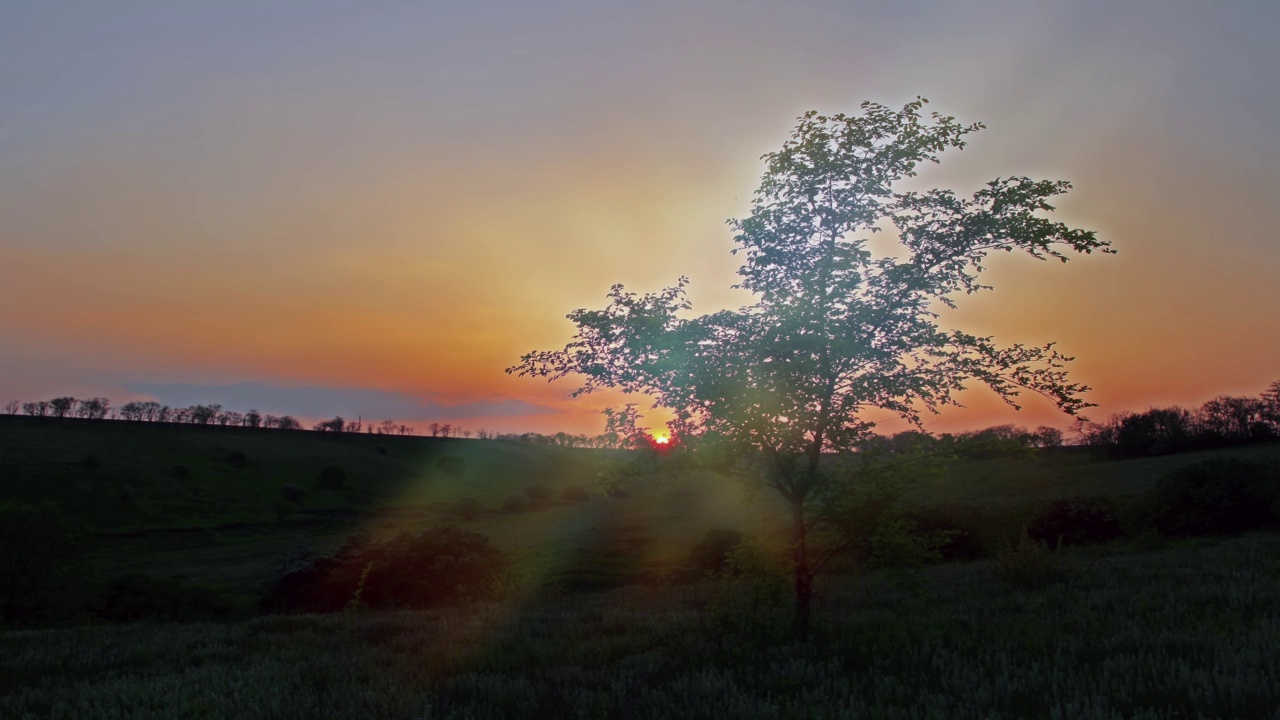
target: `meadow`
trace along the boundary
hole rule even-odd
[[[329,551],[358,528],[383,536],[447,522],[485,535],[513,557],[517,582],[495,601],[417,611],[255,616],[216,622],[107,624],[92,622],[0,632],[0,716],[18,718],[102,717],[389,718],[486,717],[936,717],[1185,718],[1280,717],[1280,537],[1270,533],[1173,541],[1150,533],[1101,545],[947,563],[908,572],[876,570],[822,577],[811,643],[791,642],[786,586],[743,575],[682,584],[665,581],[711,528],[737,529],[766,543],[780,532],[783,517],[768,495],[749,496],[733,481],[710,472],[640,484],[625,498],[558,499],[571,485],[592,489],[604,451],[467,440],[102,423],[9,421],[0,426],[0,490],[6,499],[55,502],[94,536],[93,572],[105,578],[133,571],[207,585],[251,603],[280,554],[302,544]],[[1231,450],[1129,460],[1101,460],[1073,450],[949,464],[941,475],[906,489],[914,504],[977,504],[1004,522],[995,532],[1007,533],[1052,498],[1089,495],[1134,498],[1155,487],[1169,471],[1207,458],[1237,457],[1280,465],[1280,446],[1269,444]],[[531,512],[502,512],[503,499],[537,483],[550,487],[553,499]],[[479,500],[481,511],[468,520],[457,512],[463,496]],[[287,485],[304,489],[300,501],[280,512]],[[339,487],[317,487],[332,466],[344,471]],[[1024,582],[1028,565],[1051,571]]]

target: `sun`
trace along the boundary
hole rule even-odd
[[[656,444],[661,445],[665,445],[670,442],[670,438],[666,436],[654,436],[653,440]]]

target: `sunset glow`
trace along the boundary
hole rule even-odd
[[[72,395],[180,403],[196,401],[303,417],[389,418],[420,428],[434,421],[503,432],[600,433],[602,408],[624,400],[605,394],[570,400],[571,385],[503,374],[524,351],[564,346],[571,331],[566,312],[600,307],[614,282],[643,294],[688,276],[695,313],[744,306],[727,218],[743,217],[763,169],[757,158],[779,146],[799,113],[852,112],[864,98],[892,105],[925,94],[939,111],[988,126],[967,149],[921,171],[921,187],[951,186],[964,193],[990,177],[1024,174],[1074,182],[1056,216],[1108,239],[1120,255],[1077,259],[1065,266],[1022,257],[991,257],[988,294],[962,298],[950,325],[1003,342],[1059,343],[1075,380],[1091,386],[1092,417],[1168,404],[1195,406],[1218,394],[1257,394],[1280,370],[1280,282],[1280,206],[1270,196],[1280,184],[1280,101],[1251,69],[1280,66],[1268,29],[1280,23],[1275,6],[1225,12],[1198,3],[892,5],[678,5],[410,4],[371,11],[361,5],[285,3],[121,6],[31,2],[6,14],[0,46],[5,103],[0,138],[0,403]],[[961,431],[1002,423],[1067,427],[1070,420],[1034,396],[1018,414],[985,392],[962,393],[966,408],[924,419],[931,432]]]

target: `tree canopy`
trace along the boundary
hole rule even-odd
[[[868,410],[887,410],[918,425],[922,416],[958,404],[954,395],[976,381],[1016,407],[1020,392],[1037,392],[1071,415],[1089,405],[1081,398],[1087,387],[1068,380],[1065,356],[1052,345],[1006,344],[939,325],[944,311],[964,296],[992,289],[979,279],[992,252],[1024,252],[1036,258],[1067,261],[1069,253],[1114,252],[1097,234],[1049,220],[1050,200],[1070,190],[1070,183],[1021,177],[995,178],[967,197],[946,189],[911,191],[898,188],[949,149],[962,149],[983,124],[962,124],[938,113],[922,114],[926,100],[920,97],[898,110],[867,101],[858,115],[805,113],[779,151],[763,155],[766,169],[748,217],[728,221],[735,233],[733,253],[743,256],[738,287],[756,296],[753,305],[691,317],[685,278],[661,292],[636,295],[615,284],[604,309],[571,312],[578,333],[562,350],[528,352],[509,372],[555,380],[572,375],[582,379],[575,396],[608,387],[645,395],[674,414],[672,431],[683,439],[716,438],[760,460],[761,480],[792,505],[796,535],[797,611],[807,625],[808,588],[806,503],[835,479],[819,462],[823,453],[850,451],[871,431]],[[896,252],[874,254],[869,244],[874,234],[888,230],[897,235]]]

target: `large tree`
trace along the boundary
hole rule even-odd
[[[863,102],[860,115],[805,113],[781,149],[762,157],[767,167],[747,218],[728,221],[736,232],[734,253],[744,256],[739,287],[756,295],[754,305],[690,318],[684,278],[661,292],[639,296],[614,285],[606,309],[570,312],[578,333],[563,350],[526,353],[508,372],[556,379],[572,375],[583,378],[575,396],[608,387],[643,394],[674,413],[673,430],[686,440],[714,438],[757,462],[759,480],[782,496],[791,511],[797,632],[807,634],[813,568],[808,541],[817,502],[847,482],[822,455],[849,452],[872,430],[866,411],[890,411],[918,425],[922,415],[956,403],[955,394],[976,380],[1014,406],[1021,391],[1037,392],[1071,415],[1087,405],[1080,396],[1088,389],[1067,379],[1064,356],[1052,346],[998,345],[993,339],[939,327],[942,314],[961,296],[991,289],[978,280],[989,253],[1020,251],[1040,259],[1067,260],[1067,253],[1113,252],[1095,233],[1048,220],[1049,200],[1071,188],[1067,182],[1014,177],[993,179],[967,198],[942,188],[923,192],[898,189],[926,163],[938,163],[944,150],[965,148],[967,136],[984,128],[935,113],[923,116],[923,97],[899,109]],[[896,252],[872,252],[871,235],[888,228],[897,234]]]

